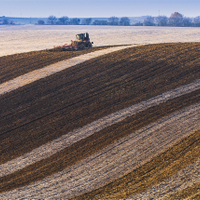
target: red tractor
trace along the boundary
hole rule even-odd
[[[60,48],[65,51],[66,50],[73,50],[71,51],[78,50],[83,50],[87,48],[91,48],[93,43],[94,42],[90,42],[89,34],[87,33],[81,33],[76,35],[76,40],[74,41],[71,40],[71,44],[69,45],[66,44],[62,46],[57,47],[55,48]]]

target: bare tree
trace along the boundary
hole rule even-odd
[[[172,26],[182,26],[183,24],[182,25],[183,21],[183,15],[177,12],[176,12],[172,14],[169,19],[169,25]]]
[[[156,18],[156,20],[158,24],[158,26],[167,26],[168,22],[168,18],[165,16],[160,16]]]
[[[54,25],[52,24],[56,24],[57,18],[54,16],[52,15],[48,17],[48,23]]]
[[[130,19],[127,17],[122,17],[120,20],[120,25],[127,26],[131,25],[130,24]]]
[[[143,26],[143,23],[141,22],[137,22],[132,26]]]
[[[154,17],[149,16],[144,20],[143,25],[146,26],[155,26],[154,19]]]
[[[79,25],[80,23],[80,19],[76,18],[71,18],[70,20],[70,24],[73,25]]]
[[[109,23],[108,21],[109,25],[118,25],[119,23],[119,18],[118,18],[114,16],[112,17],[111,17],[108,19]]]
[[[38,20],[38,25],[44,25],[45,24],[44,20]]]
[[[192,19],[190,18],[184,17],[183,19],[182,26],[187,27],[193,26],[192,25]]]
[[[200,16],[196,17],[194,19],[194,26],[199,27],[200,27]]]
[[[192,19],[190,18],[183,17],[183,15],[177,12],[176,12],[172,14],[169,19],[169,25],[172,26],[176,26],[181,27],[185,26],[189,27],[187,26],[192,26]]]
[[[66,16],[64,16],[58,19],[58,24],[60,24],[64,25],[69,24],[69,18]]]

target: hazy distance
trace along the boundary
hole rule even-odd
[[[199,11],[200,4],[200,0],[0,0],[0,16],[13,17],[47,17],[51,15],[55,15],[57,17],[67,16],[72,18],[73,17],[109,17],[113,16],[120,17],[126,16],[129,17],[144,16],[149,15],[153,16],[164,15],[169,17],[172,13],[177,12],[182,14],[187,17],[193,17],[200,16],[200,9]]]

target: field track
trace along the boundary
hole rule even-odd
[[[0,198],[9,198],[9,194],[30,197],[35,197],[35,188],[40,198],[39,190],[47,196],[40,185],[32,189],[30,185],[39,184],[46,180],[55,181],[56,185],[46,186],[56,194],[49,193],[49,197],[58,195],[72,197],[97,189],[101,186],[110,188],[100,190],[79,198],[113,198],[127,198],[135,194],[141,193],[173,175],[181,169],[181,163],[178,169],[168,176],[143,187],[143,190],[128,193],[116,192],[120,184],[125,184],[127,179],[120,182],[118,178],[136,170],[157,158],[174,145],[181,143],[181,139],[188,138],[195,132],[198,137],[196,130],[200,129],[199,115],[200,91],[199,87],[200,69],[200,61],[199,57],[200,43],[179,43],[177,44],[160,44],[129,48],[89,60],[45,78],[34,82],[0,96],[1,111],[0,132],[0,163],[3,170],[0,180],[0,192],[11,191],[0,194]],[[142,160],[133,167],[129,160],[137,161],[133,156],[137,152],[146,152],[142,149],[148,134],[144,134],[144,138],[140,139],[141,143],[135,150],[133,146],[124,145],[124,151],[120,149],[113,155],[117,156],[112,162],[109,156],[104,166],[111,166],[116,167],[118,162],[129,162],[115,173],[101,178],[104,168],[100,164],[95,181],[93,176],[90,178],[98,187],[93,187],[91,183],[83,180],[87,179],[88,168],[79,167],[81,173],[80,180],[82,184],[79,189],[75,187],[73,179],[70,187],[70,179],[66,177],[68,169],[72,169],[89,159],[120,141],[155,123],[159,123],[159,120],[167,118],[169,115],[168,130],[174,127],[175,132],[171,132],[171,140],[162,139],[167,143],[162,145],[161,135],[167,130],[159,132],[155,139],[149,140],[151,145],[160,144],[160,149],[157,154],[153,153]],[[16,169],[11,167],[6,173],[5,166],[10,163],[27,153],[40,148],[47,143],[66,136],[70,133],[87,125],[92,128],[91,123],[106,116],[111,121],[88,135],[71,142],[63,148],[62,143],[45,155],[39,153],[43,157],[27,163]],[[28,62],[29,53],[4,57],[0,59],[10,60],[9,64],[14,70],[7,70],[4,64],[4,82],[17,77],[12,71],[17,71]],[[120,120],[112,121],[112,115],[120,110],[128,108],[134,105],[137,109],[131,115],[129,114]],[[181,119],[185,128],[178,127],[179,122],[178,117],[181,112],[195,106],[195,110],[187,113]],[[194,152],[187,151],[191,156],[184,168],[197,161],[200,156],[192,156]],[[36,63],[38,61],[30,56],[30,65],[23,71],[19,75],[33,71],[31,62]],[[39,62],[45,64],[38,68],[46,66],[48,59],[40,57]],[[56,57],[50,64],[57,61],[58,52],[49,52]],[[30,193],[23,192],[19,187],[30,188]],[[159,102],[156,97],[164,93],[163,100]],[[18,66],[14,56],[22,58]],[[155,103],[148,106],[149,99],[155,99]],[[178,160],[172,153],[172,164]],[[184,88],[193,83],[188,89],[180,90],[174,88]],[[112,190],[109,186],[113,184],[113,193],[104,193]],[[199,148],[198,143],[194,142],[193,148]],[[94,159],[92,168],[97,167],[97,163]],[[68,183],[69,188],[66,194],[67,187],[61,188]],[[66,56],[62,51],[62,60]],[[142,103],[145,109],[139,109]],[[86,190],[87,182],[90,190]],[[175,95],[170,97],[170,91]],[[73,177],[78,180],[79,175]],[[183,134],[180,138],[178,132]],[[57,174],[61,176],[56,180]],[[107,185],[110,181],[114,183]],[[95,183],[96,179],[100,182]],[[114,185],[118,182],[118,186]]]

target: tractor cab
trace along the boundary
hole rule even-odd
[[[87,33],[81,33],[76,35],[76,40],[81,41],[87,40],[85,41],[89,40],[89,34]]]

